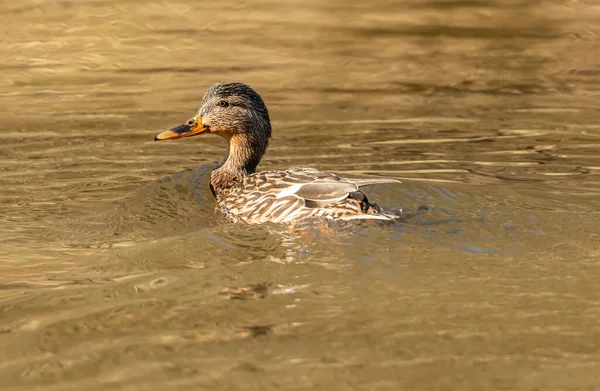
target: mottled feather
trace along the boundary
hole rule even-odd
[[[398,183],[397,180],[376,178],[370,179],[350,179],[340,177],[334,174],[314,169],[297,168],[283,171],[266,171],[252,174],[244,177],[238,185],[231,187],[229,191],[217,197],[221,210],[227,213],[233,210],[239,211],[232,220],[250,223],[259,223],[268,221],[285,222],[312,217],[322,217],[344,219],[366,218],[384,220],[393,219],[393,215],[382,213],[376,205],[369,202],[366,196],[359,189],[360,187],[383,183]]]

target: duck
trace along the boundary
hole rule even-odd
[[[236,223],[258,224],[267,222],[290,223],[312,218],[321,218],[339,220],[369,219],[391,221],[399,215],[384,212],[360,190],[364,187],[379,184],[401,182],[391,178],[372,178],[354,179],[342,177],[332,173],[313,168],[292,168],[284,170],[257,171],[257,167],[268,147],[272,131],[269,113],[261,96],[247,84],[235,82],[213,84],[204,95],[197,113],[185,123],[156,135],[155,141],[171,140],[207,134],[213,134],[224,138],[228,143],[227,152],[223,161],[210,173],[210,188],[216,199],[218,209],[230,221]]]

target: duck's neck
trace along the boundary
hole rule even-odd
[[[225,192],[230,188],[241,181],[243,177],[254,173],[259,162],[266,149],[268,142],[255,138],[248,134],[231,135],[228,139],[229,143],[227,153],[223,162],[219,167],[212,171],[210,183],[212,191],[216,195],[220,193]]]

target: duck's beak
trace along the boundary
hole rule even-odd
[[[209,132],[209,128],[202,123],[202,118],[199,114],[185,123],[169,130],[163,132],[155,136],[155,141],[174,139],[193,136],[207,132]]]

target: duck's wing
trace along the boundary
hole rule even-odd
[[[360,187],[383,183],[400,183],[396,180],[387,178],[353,179],[343,178],[331,173],[310,168],[297,168],[284,171],[263,172],[254,175],[262,175],[264,179],[264,184],[270,184],[268,192],[273,193],[279,198],[290,197],[296,197],[304,200],[307,207],[324,207],[330,204],[346,199],[351,193],[359,191]]]
[[[352,179],[342,178],[334,174],[314,169],[301,168],[282,171],[265,171],[246,176],[236,191],[229,194],[226,200],[228,206],[224,207],[248,222],[257,223],[270,221],[275,222],[286,222],[309,217],[358,218],[376,218],[390,221],[391,217],[382,213],[371,213],[367,211],[373,207],[360,191],[360,187],[381,183],[398,183],[396,180],[379,178],[367,179]]]
[[[357,185],[359,188],[362,187],[378,184],[393,183],[401,183],[401,181],[395,179],[389,178],[377,178],[357,179],[345,178],[341,178],[342,180],[351,182]]]
[[[323,180],[315,180],[315,181],[301,185],[298,190],[292,194],[305,200],[306,207],[321,207],[346,199],[350,193],[358,191],[359,187],[355,183],[337,181]]]

